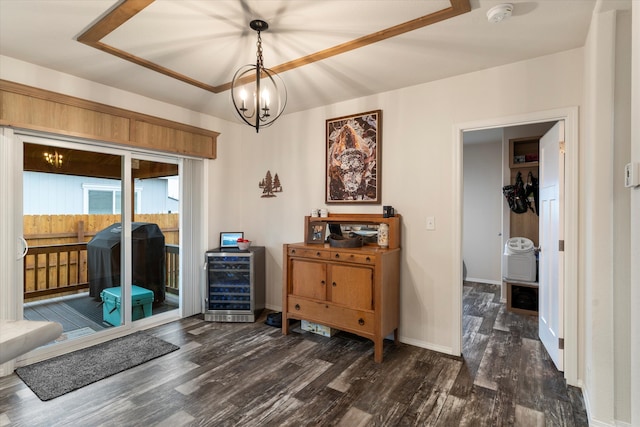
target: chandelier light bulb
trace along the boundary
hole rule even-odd
[[[57,151],[52,152],[54,153],[44,152],[43,155],[46,163],[47,163],[51,166],[58,168],[61,168],[63,164],[63,155],[58,153]]]
[[[241,102],[242,102],[240,110],[244,112],[244,111],[248,110],[246,108],[246,92],[243,87],[243,89],[240,90],[240,94]]]

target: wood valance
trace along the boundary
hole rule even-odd
[[[216,159],[216,144],[219,133],[115,107],[0,79],[0,125],[59,134],[108,142],[133,147],[210,159]]]

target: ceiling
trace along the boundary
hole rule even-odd
[[[226,85],[240,66],[256,61],[256,33],[247,26],[253,18],[268,21],[269,29],[262,33],[265,66],[279,72],[287,87],[288,102],[285,114],[537,57],[583,46],[596,0],[510,0],[514,7],[513,16],[500,23],[489,23],[485,14],[492,7],[503,2],[496,0],[130,0],[125,2],[110,0],[0,0],[0,54],[217,117],[235,121]],[[458,9],[466,3],[471,11]]]
[[[120,180],[122,176],[122,156],[110,154],[59,147],[52,147],[30,143],[24,143],[23,166],[24,171],[45,173],[114,179]],[[131,175],[134,179],[169,177],[178,175],[178,165],[138,159],[133,159]],[[59,162],[48,163],[45,159],[45,153],[55,155]]]

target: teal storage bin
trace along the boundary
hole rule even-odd
[[[103,320],[108,323],[114,326],[119,326],[121,323],[121,287],[113,287],[102,290],[100,295],[103,303]],[[133,285],[131,294],[132,304],[131,302],[132,316],[133,321],[152,315],[152,304],[154,299],[154,295],[153,291]]]

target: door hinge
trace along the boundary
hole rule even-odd
[[[560,153],[563,154],[565,154],[565,141],[560,141],[559,144]]]
[[[563,338],[559,338],[558,341],[558,348],[561,350],[565,349],[564,348],[564,340]]]
[[[565,241],[563,240],[559,240],[559,252],[564,252]]]

